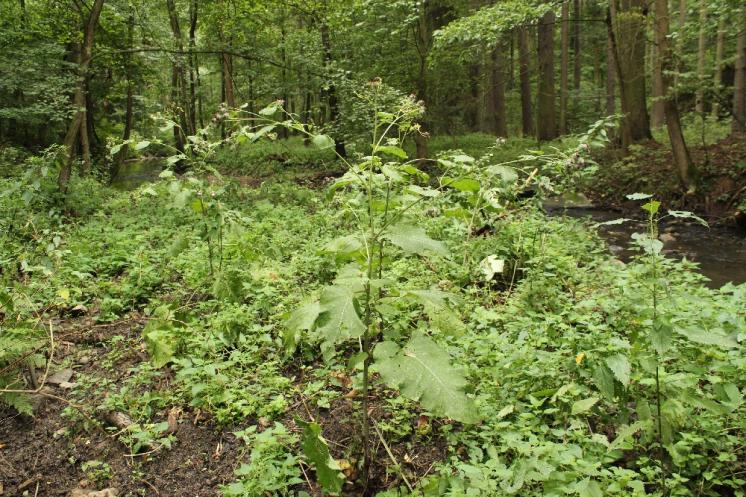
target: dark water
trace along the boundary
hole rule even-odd
[[[111,186],[117,189],[124,190],[132,190],[145,183],[149,182],[156,181],[164,166],[164,161],[160,158],[146,158],[126,161],[120,166],[117,174],[112,181]]]
[[[685,258],[699,264],[700,272],[710,280],[708,286],[716,289],[729,282],[740,284],[746,282],[746,234],[725,227],[714,227],[708,228],[687,219],[670,219],[662,221],[660,228],[661,239],[664,243],[663,252],[669,257],[680,259]],[[633,220],[617,225],[597,226],[598,231],[607,242],[611,251],[622,260],[628,260],[635,252],[629,249],[632,233],[646,232],[646,225],[644,221]],[[556,203],[550,203],[545,208],[550,215],[589,219],[591,224],[614,220],[625,216],[615,211],[600,209],[587,205],[565,207]]]

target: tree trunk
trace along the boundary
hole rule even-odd
[[[678,108],[676,102],[668,93],[671,83],[671,79],[669,71],[672,66],[672,54],[668,39],[669,27],[669,17],[668,0],[655,0],[655,12],[656,16],[655,23],[656,28],[655,36],[659,51],[660,64],[657,69],[661,72],[661,77],[663,84],[665,118],[668,133],[671,144],[674,161],[681,182],[689,192],[693,192],[695,188],[694,176],[695,171],[682,133]]]
[[[189,117],[189,100],[187,96],[186,80],[184,64],[182,59],[184,51],[184,45],[177,11],[174,0],[166,0],[167,7],[172,35],[176,49],[179,53],[175,55],[172,68],[172,102],[180,127],[174,127],[174,133],[177,149],[183,152],[186,135],[193,135],[195,130],[191,129]]]
[[[573,81],[573,86],[576,93],[576,101],[579,94],[581,82],[581,71],[582,67],[581,54],[580,26],[581,22],[582,9],[580,0],[573,0],[573,13],[574,17],[573,28],[573,60],[574,64]]]
[[[74,155],[74,149],[77,138],[85,125],[85,105],[84,86],[91,60],[95,29],[105,0],[94,0],[88,20],[86,24],[80,55],[80,62],[78,66],[78,79],[74,96],[75,114],[69,127],[64,142],[67,156],[60,170],[58,178],[58,186],[60,191],[65,192],[71,175]]]
[[[345,143],[344,140],[338,131],[339,123],[339,105],[336,87],[333,81],[334,76],[331,73],[333,59],[332,54],[330,31],[327,23],[323,22],[320,29],[323,52],[323,60],[329,82],[327,89],[324,92],[329,110],[329,116],[331,124],[334,130],[331,134],[335,142],[335,151],[339,156],[343,158],[347,156]]]
[[[652,138],[646,100],[645,69],[645,17],[646,11],[643,4],[643,0],[621,0],[621,9],[617,10],[616,0],[611,0],[609,4],[608,26],[610,33],[619,82],[621,101],[621,108],[623,116],[621,127],[622,146],[626,149],[630,144]]]
[[[223,70],[223,78],[225,94],[224,97],[224,101],[229,108],[235,108],[236,104],[234,88],[233,73],[233,59],[231,55],[224,52],[222,54],[223,62],[222,66]]]
[[[535,133],[534,126],[531,85],[530,58],[528,27],[522,26],[518,31],[520,89],[522,120],[522,133],[524,137],[533,136]]]
[[[733,109],[732,110],[733,115],[732,130],[733,133],[741,133],[746,132],[746,7],[741,7],[741,21],[738,26],[740,29],[738,33],[736,44],[736,57],[734,81]]]
[[[569,4],[566,0],[561,7],[561,50],[560,73],[560,102],[559,131],[560,135],[564,135],[568,133],[567,116],[568,111],[569,85]]]
[[[542,16],[538,28],[538,47],[539,83],[537,105],[538,114],[537,123],[537,138],[541,141],[548,141],[557,137],[555,101],[554,54],[554,36],[555,14],[551,10]]]
[[[190,28],[189,31],[189,45],[190,53],[188,58],[189,62],[189,121],[191,129],[196,133],[197,127],[197,116],[198,112],[197,107],[197,96],[196,98],[198,79],[198,73],[199,69],[198,65],[197,56],[194,52],[196,45],[196,34],[198,18],[198,0],[190,0],[189,7]]]
[[[82,175],[86,175],[90,173],[92,169],[91,150],[91,139],[93,126],[91,120],[92,114],[91,110],[92,104],[90,97],[88,81],[88,75],[84,75],[83,92],[83,103],[84,107],[83,116],[79,133],[82,159],[83,159]]]
[[[652,73],[652,98],[653,96],[651,122],[653,128],[658,128],[664,124],[665,118],[663,96],[664,98],[663,88],[662,73],[660,68],[661,60],[658,43],[651,44],[652,50],[652,64],[653,68]]]
[[[678,32],[683,34],[678,37],[675,43],[677,54],[682,52],[684,38],[683,33],[685,32],[687,15],[686,4],[686,0],[679,0],[678,15]],[[677,95],[679,86],[679,75],[681,72],[681,57],[678,57],[675,63],[674,74],[673,78],[674,94]]]
[[[491,53],[491,63],[492,69],[491,73],[490,98],[490,110],[491,116],[490,120],[493,125],[492,131],[498,136],[503,137],[507,137],[506,95],[505,60],[504,54],[505,50],[505,45],[501,40]]]
[[[124,127],[122,139],[126,141],[130,139],[133,125],[134,99],[134,84],[132,78],[132,54],[128,52],[125,56],[126,101],[126,106]],[[135,24],[134,11],[130,11],[127,23],[127,36],[128,46],[131,50],[134,46],[134,26]],[[115,177],[118,171],[118,166],[122,164],[129,156],[129,145],[123,145],[116,157],[115,169],[112,173],[112,178]]]
[[[606,65],[606,77],[605,81],[606,85],[606,115],[609,116],[616,114],[616,78],[617,72],[614,52],[612,39],[609,32],[607,36]]]
[[[705,65],[706,40],[707,5],[706,0],[700,0],[699,23],[698,51],[697,66],[697,87],[695,108],[697,113],[703,116],[705,107],[704,100],[704,89],[705,81],[704,77]]]
[[[714,80],[713,84],[715,95],[712,107],[712,115],[713,119],[718,119],[719,115],[719,109],[720,87],[722,83],[722,73],[724,49],[725,26],[724,17],[721,16],[718,23],[718,27],[716,43],[716,52],[715,61]]]

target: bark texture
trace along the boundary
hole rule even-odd
[[[555,104],[556,97],[555,92],[554,59],[554,29],[556,17],[553,11],[549,11],[541,18],[538,28],[538,44],[539,86],[537,104],[537,138],[541,141],[548,141],[557,137],[556,115]]]
[[[681,183],[688,191],[693,192],[695,188],[694,178],[695,170],[684,139],[681,127],[679,112],[676,102],[668,93],[671,83],[670,71],[673,66],[672,62],[673,56],[668,38],[669,28],[669,15],[668,0],[655,0],[655,37],[659,50],[660,62],[659,69],[663,85],[665,118],[675,164]]]

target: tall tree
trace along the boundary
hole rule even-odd
[[[323,93],[329,109],[329,117],[333,126],[338,126],[339,114],[339,103],[336,86],[334,82],[332,49],[330,29],[327,21],[325,18],[321,25],[320,32],[323,51],[323,62],[326,70],[328,81],[327,85]],[[346,145],[340,133],[334,131],[333,136],[335,140],[335,152],[342,157],[346,157]]]
[[[645,17],[647,10],[644,0],[610,0],[607,23],[614,53],[620,92],[622,115],[621,132],[622,144],[625,149],[633,143],[652,138],[646,98],[645,59],[645,38],[646,26]]]
[[[130,139],[132,131],[134,119],[134,97],[133,52],[125,53],[125,62],[124,66],[126,90],[125,116],[122,140],[126,141]],[[131,8],[127,20],[127,45],[129,50],[134,50],[134,39],[135,17],[134,9]],[[128,158],[129,150],[129,146],[123,146],[117,155],[116,168]],[[112,178],[116,176],[116,170],[112,173]]]
[[[617,71],[612,39],[611,32],[607,35],[606,58],[606,76],[605,80],[606,100],[606,115],[609,116],[616,114],[616,81]]]
[[[194,134],[190,127],[187,108],[189,100],[186,98],[186,83],[185,70],[183,62],[184,52],[184,47],[178,14],[174,0],[166,0],[167,9],[175,53],[173,57],[171,79],[171,104],[180,126],[174,126],[173,131],[176,147],[180,152],[184,151],[186,135]]]
[[[660,68],[661,60],[658,43],[653,43],[651,46],[651,63],[653,67],[652,74],[652,96],[653,100],[652,105],[651,123],[653,128],[658,128],[664,124],[665,119],[665,115],[663,99],[664,95],[663,89],[662,72]]]
[[[557,137],[555,101],[554,46],[554,29],[556,17],[554,12],[550,10],[543,15],[538,26],[538,39],[537,43],[539,74],[539,81],[537,105],[537,138],[541,141],[548,141]]]
[[[699,13],[698,53],[697,62],[697,83],[696,100],[695,104],[697,112],[702,115],[704,113],[705,101],[704,103],[705,67],[706,43],[707,4],[706,0],[700,0]]]
[[[506,48],[505,43],[501,40],[491,53],[491,82],[489,95],[491,120],[493,127],[492,131],[498,136],[503,137],[507,137],[508,133],[507,125],[506,96],[506,63],[505,56]]]
[[[655,36],[659,51],[660,63],[656,69],[661,73],[664,107],[667,130],[671,145],[674,160],[680,180],[687,189],[693,192],[695,188],[694,176],[695,170],[687,147],[682,132],[678,107],[676,101],[668,92],[671,86],[670,72],[673,66],[673,56],[668,38],[669,30],[669,17],[668,0],[655,0]]]
[[[60,170],[58,178],[58,186],[61,191],[65,191],[71,175],[76,141],[80,137],[84,153],[88,142],[86,122],[85,83],[91,60],[95,30],[104,4],[104,0],[94,0],[92,7],[85,26],[83,39],[76,56],[78,63],[78,79],[74,94],[75,113],[69,126],[63,143],[66,151],[67,156]],[[90,163],[90,155],[83,158]]]
[[[713,88],[714,88],[715,96],[712,107],[712,118],[717,119],[719,115],[720,103],[719,101],[721,92],[723,60],[724,51],[725,29],[725,21],[723,16],[721,16],[718,22],[718,27],[716,41],[716,49],[714,75]]]
[[[522,133],[524,137],[535,136],[531,86],[531,79],[530,56],[528,27],[522,25],[518,30],[519,63],[520,81],[521,115],[522,113]]]
[[[573,48],[573,61],[574,65],[573,76],[573,87],[576,93],[576,99],[579,94],[581,83],[581,72],[582,68],[581,49],[581,23],[582,7],[581,0],[573,0],[573,14],[574,18],[573,23],[573,40],[572,44]]]
[[[734,81],[733,109],[732,110],[733,117],[732,128],[732,133],[741,133],[746,132],[746,7],[742,6],[740,16],[741,21],[739,27],[736,43],[736,57]]]
[[[561,7],[561,37],[560,82],[560,104],[559,133],[563,135],[568,133],[567,121],[568,117],[569,81],[569,1],[564,1]]]

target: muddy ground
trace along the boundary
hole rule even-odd
[[[249,419],[241,426],[217,426],[207,413],[192,411],[188,406],[175,406],[152,414],[153,422],[168,421],[173,426],[175,441],[170,449],[142,450],[136,454],[118,439],[119,430],[111,426],[110,415],[97,409],[109,391],[117,391],[132,373],[131,369],[147,359],[140,335],[146,320],[137,314],[117,323],[99,324],[87,317],[54,321],[55,339],[54,361],[41,395],[35,395],[35,417],[23,416],[9,409],[0,409],[0,496],[35,496],[106,497],[113,494],[91,493],[105,489],[114,489],[117,496],[204,497],[220,495],[220,486],[235,481],[234,470],[248,458],[249,448],[232,433],[259,421]],[[355,422],[352,395],[347,395],[323,411],[299,398],[292,403],[293,407],[281,420],[290,430],[299,431],[294,419],[316,419],[321,425],[335,457],[342,457],[359,438],[359,427]],[[437,439],[433,443],[414,446],[410,443],[388,444],[394,456],[416,480],[432,473],[436,463],[446,458],[447,446]],[[371,484],[367,490],[349,481],[343,495],[373,495],[377,491],[403,484],[384,446],[376,440],[373,450],[377,462],[371,468]],[[86,388],[86,397],[80,398],[74,385],[85,378],[108,385],[101,393],[90,393],[96,389]],[[315,497],[322,495],[311,468],[305,468],[307,484],[297,487]],[[98,473],[94,470],[83,471],[83,463],[101,460],[109,469]],[[171,376],[167,371],[152,388],[169,390]],[[52,373],[72,369],[72,376],[60,385]],[[373,403],[370,413],[372,418],[380,421],[386,411]],[[352,468],[347,474],[349,480],[357,479],[357,472]],[[432,422],[415,418],[412,423]]]

